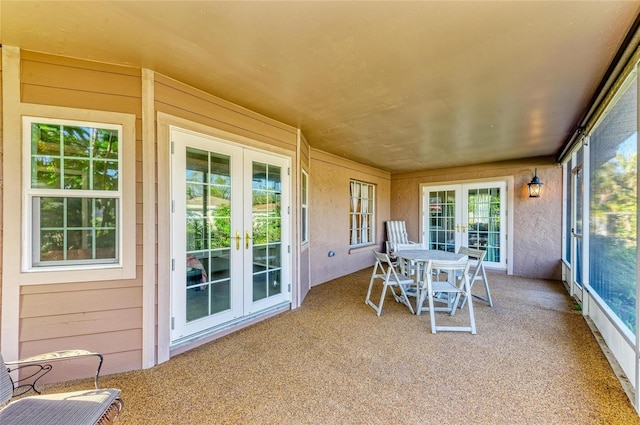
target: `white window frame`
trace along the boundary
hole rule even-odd
[[[369,246],[375,244],[375,222],[376,217],[375,212],[375,191],[376,185],[352,179],[350,181],[350,195],[349,202],[350,206],[349,219],[349,228],[350,248]],[[371,188],[371,198],[367,197],[363,197],[363,189]],[[367,209],[364,210],[355,208],[358,205],[367,205]],[[365,216],[365,220],[358,220],[358,216]],[[371,211],[368,210],[369,201],[371,201]],[[354,189],[358,190],[354,196]],[[361,236],[366,233],[366,237]],[[369,192],[367,189],[367,196]]]
[[[119,147],[122,140],[122,126],[118,125],[42,118],[24,116],[23,121],[23,129],[24,145],[28,152],[23,159],[25,172],[29,171],[29,176],[23,179],[24,189],[26,200],[25,205],[26,217],[32,218],[27,225],[28,236],[25,242],[30,253],[28,269],[40,269],[50,267],[70,267],[82,265],[93,266],[100,264],[120,264],[120,257],[122,236],[121,231],[122,203],[121,154]],[[46,124],[62,127],[81,127],[116,131],[118,136],[117,141],[117,161],[108,161],[117,163],[118,186],[113,190],[48,188],[39,188],[33,186],[33,158],[38,155],[32,151],[33,143],[28,143],[32,138],[32,124]],[[46,261],[41,258],[37,248],[42,244],[40,224],[40,204],[38,200],[44,198],[52,198],[92,200],[99,199],[115,199],[117,203],[115,214],[115,228],[116,238],[113,258],[72,259],[66,258],[55,260]],[[89,146],[90,156],[82,160],[89,161],[91,170],[97,161],[103,161],[93,157],[93,149]],[[60,151],[60,161],[61,167],[69,160],[78,160],[74,157],[69,157]],[[64,222],[60,228],[65,233],[71,229]],[[95,179],[92,171],[88,177],[90,183]],[[67,211],[67,202],[63,202],[65,214]],[[95,242],[92,247],[92,251],[96,250]],[[62,252],[65,258],[68,250]],[[92,225],[92,234],[95,229]],[[96,256],[94,251],[91,256]]]
[[[308,208],[309,186],[309,176],[307,172],[302,168],[301,177],[301,192],[300,196],[301,202],[301,243],[306,245],[309,241],[309,212]]]
[[[33,113],[22,114],[22,202],[20,215],[21,227],[21,259],[20,284],[35,284],[130,279],[136,277],[136,236],[135,131],[135,116],[130,114],[80,110],[70,108],[39,106],[34,108]],[[58,195],[51,195],[51,191],[31,188],[31,122],[43,122],[68,125],[81,125],[120,130],[119,149],[119,186],[118,195],[119,199],[117,228],[117,261],[107,263],[90,261],[84,263],[37,266],[33,264],[34,221],[32,208],[34,196],[66,196],[64,190],[60,190]],[[105,191],[80,191],[88,197],[99,198]]]

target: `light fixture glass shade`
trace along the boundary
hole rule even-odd
[[[537,175],[537,169],[535,169],[535,173],[530,183],[528,183],[529,192],[529,196],[532,198],[536,198],[540,197],[541,193],[541,189],[543,184],[539,179]]]

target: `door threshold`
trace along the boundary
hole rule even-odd
[[[170,348],[170,357],[177,355],[195,348],[252,325],[291,309],[291,302],[287,301],[256,313],[233,320],[220,325],[177,340],[172,342]]]

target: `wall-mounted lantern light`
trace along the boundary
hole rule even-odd
[[[536,198],[540,197],[541,193],[541,189],[543,184],[540,180],[537,175],[537,167],[535,170],[534,176],[531,181],[528,185],[529,191],[529,196],[532,198]]]

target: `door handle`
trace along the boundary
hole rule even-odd
[[[241,236],[240,231],[237,231],[236,234],[235,238],[236,240],[236,250],[239,250],[240,248],[240,244]]]
[[[246,231],[245,236],[245,243],[246,249],[249,249],[249,242],[251,238],[248,231]]]
[[[456,227],[456,232],[460,232],[460,224],[457,224]]]
[[[466,231],[466,226],[464,225],[462,225],[462,232],[465,233]]]

